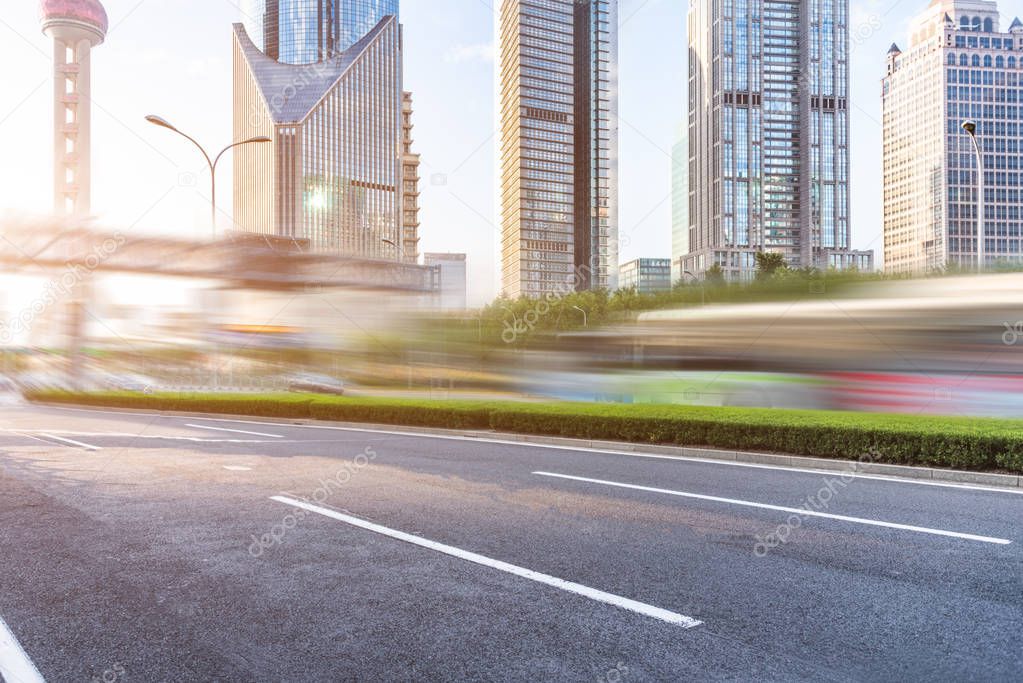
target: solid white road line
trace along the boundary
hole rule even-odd
[[[685,492],[561,474],[536,471],[534,475],[602,485],[619,488],[650,492],[688,498],[795,514],[801,516],[817,517],[866,525],[911,531],[928,534],[1001,545],[1011,544],[1012,540],[944,530],[827,513],[810,510],[754,502]]]
[[[4,621],[0,617],[0,679],[13,683],[44,683],[44,679],[17,640]]]
[[[70,439],[54,435],[50,433],[43,432],[39,432],[40,436],[58,441],[67,444],[93,451],[97,451],[102,450],[102,448]]]
[[[1003,488],[992,486],[936,481],[928,481],[894,475],[855,473],[856,461],[834,460],[849,466],[842,469],[817,469],[741,462],[689,456],[663,455],[610,449],[563,445],[534,443],[495,438],[424,433],[420,432],[310,424],[295,424],[224,418],[202,418],[210,421],[300,429],[312,429],[388,435],[432,439],[486,443],[531,448],[615,455],[646,459],[688,462],[721,466],[778,471],[792,473],[847,477],[891,483],[958,489],[979,492],[1005,493],[1023,496],[1023,490]],[[58,409],[91,412],[95,410],[62,407]],[[138,413],[116,413],[124,415],[138,416]],[[168,418],[177,417],[168,414]]]
[[[187,424],[184,426],[188,427],[216,431],[250,435],[274,438],[285,438],[281,435],[258,432],[221,428],[196,424]]]
[[[231,465],[222,466],[225,470],[238,472],[247,471],[251,471],[251,467]]]
[[[64,430],[51,430],[47,432],[33,432],[41,436],[47,436],[53,439],[60,439],[58,435],[84,437],[113,438],[127,438],[135,440],[158,440],[181,441],[195,443],[261,444],[270,443],[278,443],[280,442],[255,439],[211,438],[160,435],[124,432],[87,432]],[[25,431],[0,429],[0,432],[16,434],[46,442]]]
[[[702,622],[686,616],[647,604],[619,596],[484,556],[379,525],[325,508],[283,496],[273,496],[272,500],[310,511],[366,530],[480,565],[501,571],[633,612],[688,629],[700,625]]]
[[[240,424],[250,424],[283,428],[314,429],[457,441],[498,444],[526,448],[546,449],[625,456],[637,458],[689,462],[719,466],[780,471],[791,473],[849,477],[905,485],[927,486],[971,491],[1023,495],[1023,490],[973,484],[923,480],[895,475],[868,474],[853,472],[855,461],[835,460],[847,464],[848,468],[838,470],[805,468],[723,460],[690,456],[662,455],[620,450],[575,446],[535,443],[495,438],[423,433],[419,432],[309,424],[279,423],[249,419],[209,418],[203,417],[206,421]],[[102,411],[106,414],[136,417],[163,417],[169,419],[198,419],[194,417],[135,412],[113,411]],[[96,409],[61,406],[45,406],[50,409],[77,412],[97,413]]]

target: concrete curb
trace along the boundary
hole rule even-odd
[[[783,454],[594,440],[477,430],[464,430],[368,423],[363,423],[170,411],[158,411],[124,408],[107,408],[58,404],[36,403],[41,406],[92,411],[213,419],[227,419],[245,422],[262,422],[271,421],[283,424],[332,426],[349,429],[470,438],[583,449],[612,454],[621,453],[764,465],[785,468],[847,473],[856,465],[855,473],[902,479],[1013,489],[1023,489],[1023,476],[936,468],[870,463],[858,463],[854,460],[818,458]]]

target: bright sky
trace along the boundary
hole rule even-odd
[[[93,211],[106,226],[141,232],[169,232],[199,237],[208,235],[208,179],[197,151],[182,139],[142,121],[145,114],[158,113],[211,148],[226,145],[231,137],[231,26],[242,14],[235,0],[105,0],[112,27],[106,43],[93,52]],[[494,224],[493,0],[402,0],[406,53],[406,85],[416,96],[416,147],[423,157],[422,250],[469,252],[471,299],[477,304],[497,294],[499,234]],[[623,261],[642,256],[670,256],[670,151],[683,118],[686,44],[684,0],[621,0],[621,224]],[[51,205],[51,72],[48,40],[40,34],[35,0],[5,0],[0,23],[0,55],[4,83],[0,93],[0,189],[0,212],[45,213]],[[880,83],[886,50],[892,42],[906,43],[909,17],[927,6],[927,0],[853,0],[851,9],[852,57],[852,163],[853,247],[881,249]],[[230,156],[218,173],[223,226],[230,222]],[[1023,0],[1002,1],[1003,30],[1015,14],[1023,14]]]

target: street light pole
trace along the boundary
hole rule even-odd
[[[701,288],[701,305],[704,306],[706,305],[705,289],[705,283],[703,282],[693,273],[690,271],[686,270],[682,273],[691,277],[696,281],[700,282]]]
[[[211,217],[212,237],[216,238],[217,223],[216,214],[217,210],[216,195],[216,168],[221,158],[227,151],[242,145],[254,143],[267,143],[272,142],[271,138],[264,136],[259,136],[233,143],[224,148],[213,160],[206,151],[195,139],[181,131],[161,117],[149,115],[144,118],[150,123],[174,132],[190,141],[202,154],[208,166],[211,176]]]
[[[583,317],[584,328],[588,326],[588,316],[585,310],[578,306],[572,306],[572,308],[582,313]]]
[[[984,168],[983,157],[976,134],[977,123],[972,120],[962,122],[962,128],[970,135],[976,155],[978,178],[978,191],[977,266],[978,271],[983,271],[986,265],[985,201],[984,192]]]

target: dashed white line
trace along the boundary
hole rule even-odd
[[[222,466],[224,470],[239,472],[246,471],[250,471],[253,469],[250,467],[244,466],[230,465]]]
[[[188,427],[215,431],[241,434],[273,438],[285,438],[280,435],[267,433],[241,430],[230,429],[189,423],[184,426]]]
[[[67,444],[93,451],[98,451],[103,449],[101,447],[88,444],[74,440],[54,435],[50,433],[43,432],[39,432],[40,436],[58,441]]]
[[[687,629],[702,624],[698,620],[664,609],[511,564],[376,524],[326,508],[283,496],[273,496],[272,500],[322,515],[353,526],[480,565],[497,570],[559,589]]]
[[[823,518],[859,524],[889,528],[1000,545],[1012,544],[1012,540],[958,532],[882,521],[827,513],[799,508],[795,508],[679,491],[562,474],[536,471],[534,475],[633,490],[664,494],[674,496],[789,513],[802,516]]]
[[[28,656],[4,621],[0,617],[0,679],[16,683],[44,683],[44,679],[34,664]]]

